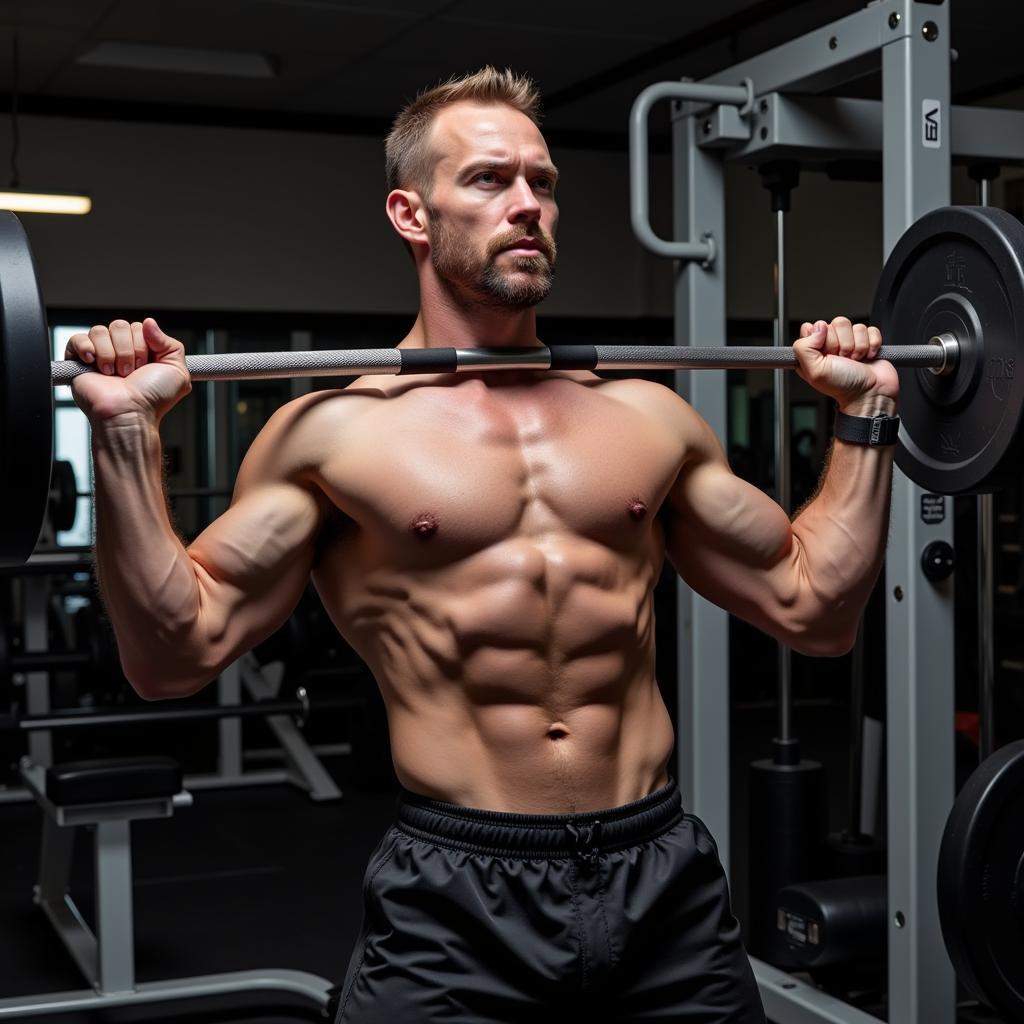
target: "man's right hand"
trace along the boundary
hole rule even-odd
[[[152,317],[142,322],[112,321],[109,326],[96,325],[87,333],[74,334],[67,344],[65,358],[78,360],[93,366],[99,372],[79,375],[72,382],[72,391],[75,400],[94,426],[126,414],[140,414],[157,422],[182,398],[191,391],[191,380],[186,366],[184,346],[181,342],[165,334]]]

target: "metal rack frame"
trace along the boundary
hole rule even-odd
[[[634,225],[648,220],[646,118],[654,101],[671,99],[675,238],[683,241],[651,240],[638,226],[637,235],[650,250],[681,260],[675,286],[675,344],[725,345],[725,161],[755,163],[786,157],[811,168],[841,156],[882,155],[884,260],[906,228],[927,211],[950,203],[952,160],[1024,163],[1024,112],[950,106],[949,0],[879,0],[864,9],[699,82],[658,83],[639,95],[631,120],[631,201]],[[945,518],[922,514],[923,491],[896,470],[885,581],[887,629],[888,1020],[902,1024],[954,1024],[955,976],[943,945],[937,912],[936,871],[939,843],[954,794],[953,584],[927,582],[920,567],[920,551],[933,540],[952,542],[952,499],[943,499]],[[678,699],[680,731],[676,769],[686,805],[702,816],[716,836],[723,864],[729,869],[729,706],[728,615],[680,583],[678,595]],[[787,1024],[869,1024],[877,1019],[759,960],[751,959],[769,1018]],[[678,371],[674,385],[723,439],[727,430],[725,373]],[[817,95],[873,71],[881,72],[882,101]],[[737,90],[731,103],[720,97],[724,85]]]

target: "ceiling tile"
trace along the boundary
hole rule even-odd
[[[799,0],[771,6],[772,17],[742,29],[729,21],[744,11],[765,10],[765,0],[715,0],[703,3],[657,0],[550,0],[543,6],[480,5],[476,0],[219,0],[0,0],[0,90],[11,89],[10,47],[14,23],[19,25],[22,93],[110,100],[388,118],[422,88],[489,63],[513,67],[532,75],[548,97],[569,89],[546,110],[546,126],[558,131],[621,132],[634,96],[649,82],[690,75],[698,78],[862,7],[862,0]],[[982,94],[1001,82],[1003,92],[1019,83],[1020,63],[1015,47],[1021,22],[1020,0],[951,0],[952,38],[961,55],[953,70],[954,89]],[[259,52],[273,57],[280,72],[272,81],[231,80],[216,76],[89,68],[72,63],[74,57],[102,40]],[[716,44],[664,58],[666,45],[711,25],[722,28]]]
[[[17,30],[19,57],[19,87],[22,94],[36,93],[42,90],[54,74],[77,49],[80,34],[71,28],[53,28],[41,29],[21,27]],[[11,91],[13,84],[12,44],[15,30],[0,24],[0,90]]]
[[[574,33],[582,41],[602,35],[622,39],[636,38],[648,40],[656,44],[687,34],[707,24],[723,20],[741,9],[752,6],[755,0],[718,0],[714,4],[682,3],[668,3],[663,0],[632,0],[627,6],[619,0],[559,0],[541,7],[536,5],[516,7],[508,5],[484,6],[473,0],[460,0],[445,16],[533,31],[559,30]]]
[[[367,6],[355,10],[328,3],[298,6],[243,0],[220,0],[216,3],[200,0],[154,0],[148,3],[123,3],[104,21],[95,34],[97,38],[138,42],[157,42],[168,45],[232,49],[252,49],[284,56],[292,49],[333,54],[340,59],[376,46],[413,25],[422,16],[412,11],[395,11]]]
[[[0,0],[0,26],[7,28],[49,28],[61,30],[85,30],[96,21],[111,4],[111,0]]]

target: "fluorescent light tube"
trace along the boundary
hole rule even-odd
[[[59,193],[40,193],[20,190],[0,190],[0,209],[25,213],[42,213],[83,215],[91,212],[92,204],[90,197],[81,194]]]

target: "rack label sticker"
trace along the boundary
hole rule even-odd
[[[935,525],[944,522],[946,515],[946,507],[945,496],[936,494],[926,493],[921,495],[921,519],[924,524]]]
[[[922,102],[922,145],[927,148],[941,148],[941,101],[925,98]]]

